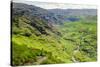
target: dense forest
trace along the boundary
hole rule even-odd
[[[74,14],[67,15],[67,11],[65,15],[61,14],[55,12],[56,8],[55,10],[48,10],[37,7],[33,5],[29,5],[21,3],[13,3],[11,4],[12,6],[12,29],[11,33],[12,39],[11,37],[12,49],[12,64],[13,66],[22,65],[30,65],[49,64],[54,64],[65,63],[69,63],[88,62],[93,62],[97,60],[97,16],[95,13],[93,14],[92,10],[95,12],[97,10],[95,9],[88,9],[84,11],[83,10],[85,9],[80,10],[76,9],[72,9],[73,13]],[[77,15],[73,10],[80,12],[81,13]],[[90,10],[90,14],[88,11]]]

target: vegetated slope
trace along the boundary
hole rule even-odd
[[[39,7],[33,5],[29,5],[21,3],[13,3],[13,8],[12,6],[14,14],[17,15],[15,14],[19,14],[23,15],[24,14],[26,16],[36,16],[40,17],[40,18],[45,20],[50,23],[55,24],[56,23],[57,25],[57,22],[61,23],[58,17],[53,13],[49,11]]]
[[[12,53],[13,57],[12,58],[12,65],[20,65],[29,64],[27,63],[35,64],[36,60],[37,62],[38,60],[37,61],[38,57],[43,57],[47,56],[45,57],[49,59],[46,59],[47,62],[47,60],[51,63],[61,62],[60,61],[59,59],[52,59],[55,57],[52,57],[52,53],[50,52],[57,51],[55,50],[59,48],[54,49],[56,48],[54,47],[58,45],[54,45],[57,44],[57,41],[55,37],[58,35],[61,35],[60,32],[56,31],[58,30],[51,25],[53,24],[51,24],[45,20],[38,16],[31,15],[30,17],[30,15],[26,15],[26,12],[28,11],[26,11],[22,9],[22,10],[17,8],[13,8],[12,19],[12,48],[13,52]],[[25,11],[25,13],[23,13],[21,12]],[[53,43],[51,44],[48,43]],[[15,9],[17,10],[14,10]],[[19,11],[20,10],[22,11]]]
[[[79,62],[96,61],[97,55],[96,37],[97,37],[96,32],[96,17],[91,17],[93,18],[91,20],[94,18],[94,20],[93,21],[87,21],[87,23],[85,19],[72,23],[68,23],[66,22],[62,25],[56,25],[52,23],[51,22],[44,19],[39,15],[35,15],[36,13],[40,13],[38,12],[34,12],[33,7],[37,9],[35,10],[42,10],[42,8],[37,7],[19,3],[13,3],[14,8],[13,6],[12,10],[13,8],[12,19],[12,42],[12,65],[16,66],[17,65],[29,65],[44,64],[48,64],[65,63]],[[14,4],[15,4],[21,7],[15,7]],[[31,13],[31,9],[33,10]],[[45,11],[44,9],[43,12]]]

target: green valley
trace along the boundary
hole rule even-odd
[[[38,16],[33,15],[33,16],[22,14],[26,12],[19,12],[15,11],[17,12],[13,13],[12,20],[12,36],[11,40],[12,44],[12,64],[13,66],[24,65],[30,65],[47,64],[51,64],[68,63],[86,62],[93,62],[97,60],[97,23],[96,16],[83,18],[80,20],[72,22],[73,21],[66,21],[61,24],[55,24],[49,23],[44,19]]]

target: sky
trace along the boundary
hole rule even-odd
[[[98,7],[94,5],[78,4],[73,4],[69,3],[71,4],[67,3],[62,3],[48,2],[44,2],[36,1],[32,1],[18,0],[13,0],[13,2],[21,3],[30,4],[28,5],[33,5],[46,9],[96,9]]]

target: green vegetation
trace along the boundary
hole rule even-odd
[[[97,59],[97,31],[96,26],[97,28],[96,20],[86,22],[86,20],[83,20],[75,22],[65,22],[64,24],[60,25],[55,25],[55,27],[48,25],[47,22],[37,17],[29,18],[25,16],[16,16],[13,18],[12,29],[12,64],[15,65],[21,65],[38,64],[48,64],[65,63],[82,62],[92,61],[96,61]]]

